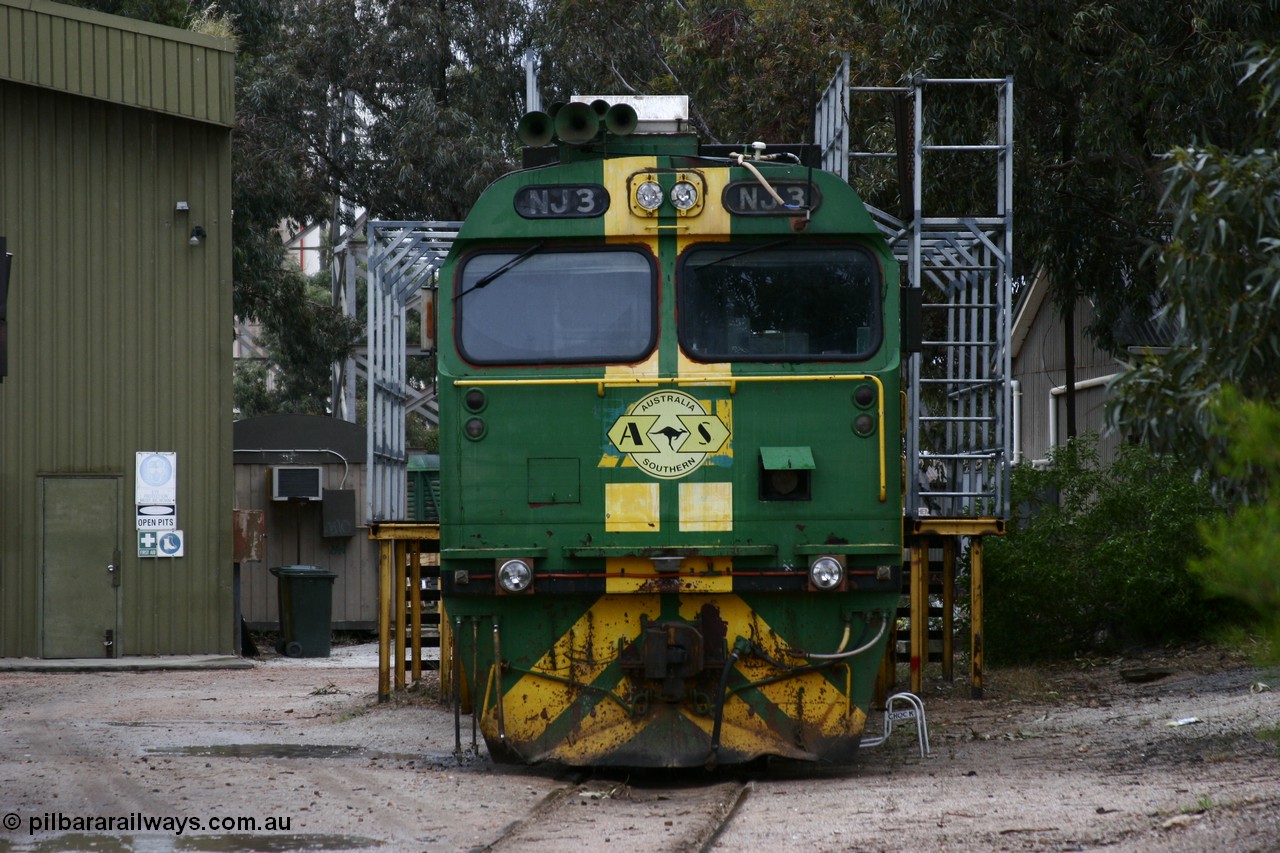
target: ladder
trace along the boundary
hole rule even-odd
[[[909,468],[904,509],[907,518],[1007,518],[1009,507],[1009,468],[1012,452],[1011,358],[1013,231],[1013,78],[963,79],[916,77],[904,86],[850,87],[848,54],[818,104],[814,122],[825,168],[848,180],[850,162],[894,160],[902,205],[898,217],[868,204],[869,211],[906,272],[905,287],[918,291],[925,335],[921,351],[906,357],[904,376],[909,408],[905,451]],[[988,184],[988,207],[956,216],[926,209],[938,200],[926,198],[926,167],[932,157],[971,159],[974,179]],[[893,151],[852,151],[849,126],[850,96],[854,93],[890,96],[895,127]],[[981,139],[942,141],[938,135],[946,129],[931,113],[927,99],[942,97],[959,88],[989,104]]]

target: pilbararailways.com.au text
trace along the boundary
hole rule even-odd
[[[191,832],[278,832],[291,830],[292,816],[280,816],[260,818],[241,816],[188,817],[147,815],[139,812],[111,815],[70,814],[63,812],[47,812],[26,816],[25,823],[29,835],[50,832],[88,832],[117,833],[164,832],[179,836]],[[3,818],[4,829],[11,831],[20,829],[23,819],[15,813],[8,813]]]

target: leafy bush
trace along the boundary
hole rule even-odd
[[[1197,523],[1219,512],[1208,487],[1174,457],[1160,456],[1141,446],[1125,446],[1109,468],[1098,464],[1096,437],[1086,435],[1052,454],[1048,468],[1017,467],[1011,480],[1014,511],[1007,536],[988,540],[985,553],[985,646],[991,659],[1010,661],[1105,651],[1131,644],[1172,643],[1200,637],[1211,620],[1199,579],[1188,571],[1187,561],[1204,552],[1197,530]]]
[[[1249,627],[1259,631],[1263,642],[1262,659],[1280,663],[1280,488],[1280,408],[1273,403],[1244,399],[1238,390],[1229,386],[1223,388],[1217,412],[1217,435],[1230,450],[1220,466],[1220,474],[1233,484],[1242,501],[1231,513],[1207,519],[1200,525],[1205,547],[1205,555],[1191,561],[1190,570],[1204,582],[1209,592],[1238,602],[1246,607]]]

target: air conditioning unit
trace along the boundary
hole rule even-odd
[[[302,500],[318,501],[322,500],[323,482],[323,469],[319,466],[278,466],[271,469],[271,497],[273,501]]]

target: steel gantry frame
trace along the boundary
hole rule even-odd
[[[923,340],[921,351],[906,357],[905,376],[909,410],[905,451],[909,466],[904,513],[910,518],[1007,518],[1012,441],[1011,353],[1013,236],[1013,78],[960,79],[920,77],[901,87],[850,87],[847,55],[820,106],[816,127],[828,129],[820,139],[827,168],[839,167],[847,180],[850,159],[898,158],[898,175],[908,181],[902,219],[868,204],[870,212],[906,271],[906,287],[920,290],[924,315],[941,314],[940,322],[924,322],[925,329],[944,329],[942,336]],[[994,156],[995,167],[990,174],[990,209],[970,215],[936,215],[925,208],[925,165],[930,156],[944,152]],[[926,125],[925,93],[945,87],[973,87],[990,91],[994,116],[988,140],[962,143],[935,142],[936,128]],[[850,151],[847,122],[849,98],[851,93],[889,93],[907,108],[899,111],[899,151]],[[844,121],[823,119],[834,111],[827,101],[844,106]]]
[[[923,311],[941,311],[945,319],[945,337],[923,341],[923,351],[912,356],[908,367],[913,427],[908,433],[908,458],[917,460],[919,476],[909,481],[907,511],[918,516],[937,514],[947,517],[1008,517],[1012,439],[1011,355],[1013,230],[1013,78],[962,80],[924,80],[913,86],[913,215],[910,227],[909,280],[914,288],[932,285],[940,300],[923,300]],[[921,209],[924,160],[929,152],[994,153],[996,162],[992,183],[994,209],[980,215],[961,217],[932,216]],[[923,103],[926,86],[976,86],[993,88],[996,116],[994,141],[962,144],[928,144],[923,123]],[[922,393],[927,385],[940,386],[943,411],[929,411]],[[936,360],[945,364],[945,375],[935,377],[925,368]],[[941,426],[942,443],[930,442],[932,423]],[[937,482],[930,476],[939,470],[945,475]]]
[[[368,273],[366,378],[367,384],[367,421],[366,518],[371,522],[406,520],[407,511],[405,417],[413,408],[434,412],[434,388],[421,391],[410,387],[407,380],[406,318],[409,306],[429,311],[423,298],[434,290],[436,276],[462,223],[456,222],[374,221],[367,224]]]
[[[926,318],[923,329],[943,331],[904,359],[904,386],[909,408],[903,447],[908,469],[904,500],[905,562],[908,566],[911,691],[921,693],[929,643],[931,551],[942,552],[943,675],[950,678],[950,615],[957,551],[968,542],[971,695],[979,699],[983,692],[983,561],[985,535],[1002,533],[1008,513],[1012,436],[1011,351],[1013,240],[1013,78],[986,79],[916,78],[901,87],[850,87],[847,53],[814,113],[824,167],[847,179],[851,159],[895,159],[903,213],[901,218],[867,205],[906,273],[905,287],[915,290]],[[943,154],[992,156],[990,209],[966,216],[939,215],[925,207],[925,162]],[[975,87],[993,94],[994,119],[982,142],[944,143],[935,138],[938,128],[926,124],[925,93],[949,87]],[[851,92],[889,94],[894,98],[895,151],[851,151],[849,121]],[[892,674],[896,655],[891,653],[884,668]]]

